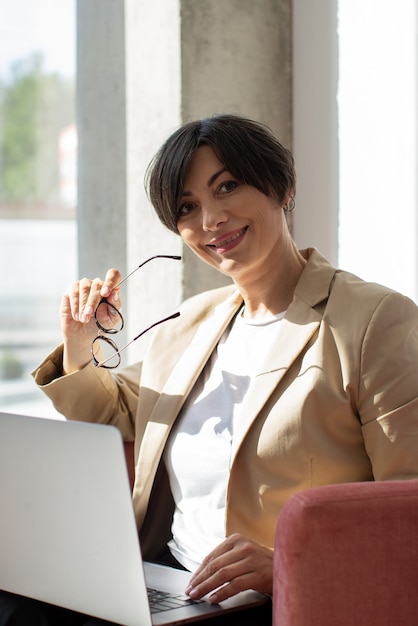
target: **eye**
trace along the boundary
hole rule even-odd
[[[180,219],[183,217],[190,215],[196,208],[198,204],[191,202],[186,202],[179,206],[178,210],[177,211],[177,218]]]
[[[228,180],[221,183],[218,188],[218,192],[224,194],[230,193],[236,189],[240,184],[238,181],[234,180]]]

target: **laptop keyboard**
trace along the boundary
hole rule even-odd
[[[203,602],[202,600],[193,600],[189,597],[183,594],[175,594],[158,590],[147,588],[149,602],[151,614],[174,609],[179,607],[186,606]]]

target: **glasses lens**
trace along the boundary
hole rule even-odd
[[[98,306],[95,313],[96,324],[103,331],[111,334],[119,332],[123,327],[123,318],[119,311],[112,305],[105,300],[102,300]]]
[[[91,350],[94,362],[98,366],[111,369],[116,368],[120,364],[121,358],[116,345],[111,339],[100,335],[94,339]]]

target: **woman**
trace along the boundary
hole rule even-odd
[[[145,559],[166,558],[193,572],[187,592],[194,599],[209,593],[212,601],[217,603],[248,587],[271,594],[274,527],[283,504],[293,492],[314,486],[340,482],[418,477],[418,408],[416,366],[418,355],[418,310],[414,303],[395,292],[335,269],[315,249],[298,250],[286,224],[286,214],[294,205],[295,177],[292,156],[263,125],[236,116],[222,115],[184,125],[170,136],[153,161],[148,172],[149,196],[161,221],[181,238],[199,258],[232,279],[233,285],[195,296],[180,306],[181,316],[159,327],[143,363],[114,374],[91,363],[90,346],[97,332],[93,314],[102,296],[119,309],[118,270],[109,270],[104,280],[80,280],[64,295],[60,312],[64,342],[33,374],[37,383],[68,418],[117,424],[126,440],[135,439],[136,477],[133,499]]]

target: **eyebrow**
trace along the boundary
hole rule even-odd
[[[210,187],[216,180],[220,175],[227,171],[228,171],[226,167],[223,167],[212,175],[210,177],[207,182],[207,187]],[[192,195],[190,191],[184,190],[181,196],[185,196]]]
[[[213,174],[209,179],[207,185],[209,187],[213,184],[218,177],[226,171],[227,171],[227,168],[225,166],[218,171]]]

